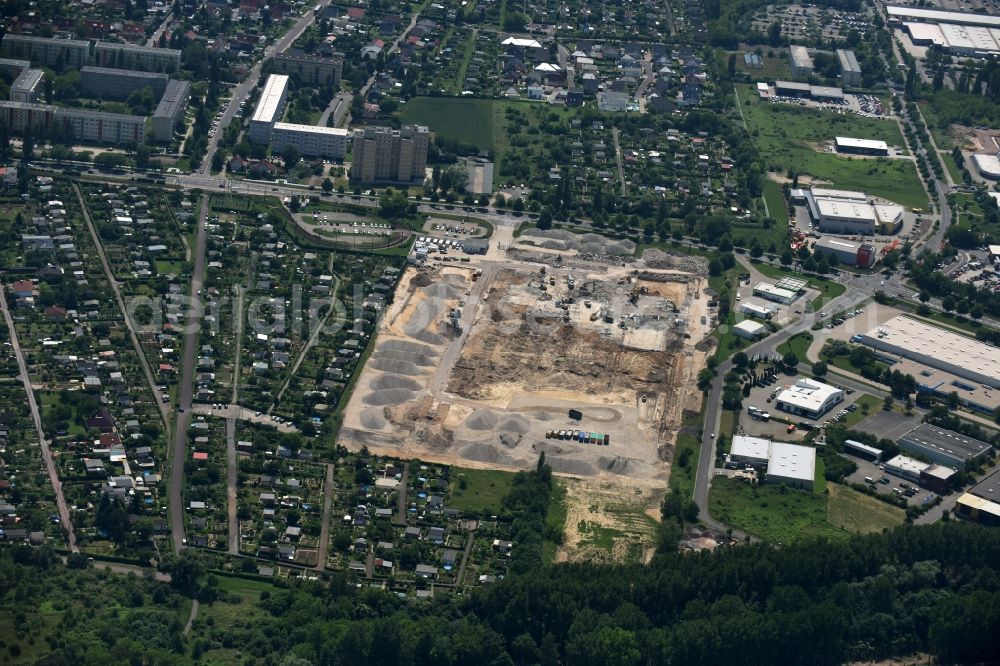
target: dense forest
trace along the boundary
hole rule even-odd
[[[599,566],[580,564],[539,567],[468,594],[420,601],[358,586],[346,575],[331,575],[327,581],[278,583],[238,613],[212,615],[196,641],[183,634],[184,605],[191,590],[202,598],[202,614],[212,614],[213,603],[238,602],[219,590],[219,576],[200,569],[188,556],[172,564],[173,586],[88,568],[86,558],[72,557],[67,565],[50,550],[18,547],[0,553],[0,654],[9,659],[33,654],[41,664],[179,664],[212,661],[212,650],[236,647],[255,664],[831,664],[926,652],[943,663],[997,662],[1000,652],[1000,532],[952,521],[925,527],[905,526],[881,535],[859,536],[845,543],[805,542],[782,548],[759,543],[694,554],[658,555],[650,565]]]

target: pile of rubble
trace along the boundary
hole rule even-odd
[[[566,230],[558,229],[541,230],[533,228],[526,231],[521,238],[522,242],[534,244],[541,248],[565,251],[575,251],[582,254],[597,255],[630,256],[635,252],[636,246],[632,241],[624,239],[616,240],[592,233],[578,234]]]
[[[642,255],[642,261],[646,268],[665,269],[672,269],[702,275],[707,275],[708,269],[708,260],[703,257],[679,254],[670,254],[655,248],[651,248],[644,251]]]

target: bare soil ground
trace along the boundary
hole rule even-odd
[[[375,453],[481,468],[525,469],[534,465],[542,451],[556,474],[589,478],[598,490],[605,484],[642,488],[638,503],[626,512],[628,520],[616,518],[621,535],[608,535],[600,517],[587,519],[596,524],[602,546],[610,541],[627,545],[608,548],[612,556],[646,557],[639,527],[647,531],[652,520],[643,512],[659,503],[652,495],[665,489],[682,409],[698,409],[697,373],[704,365],[706,355],[695,347],[708,331],[704,277],[679,271],[574,260],[570,267],[516,260],[497,261],[487,256],[469,264],[408,268],[381,322],[376,345],[346,408],[338,442],[355,449],[365,446]],[[547,436],[554,430],[577,430],[609,436],[608,446]],[[581,420],[569,419],[570,409],[582,411]]]

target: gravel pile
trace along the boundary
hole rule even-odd
[[[516,466],[517,462],[511,456],[494,445],[483,442],[475,442],[462,447],[459,452],[459,456],[466,459],[507,466]]]
[[[420,384],[414,380],[404,377],[387,374],[383,374],[374,379],[371,383],[371,388],[376,391],[395,389],[400,389],[410,391],[418,391],[420,388]]]
[[[506,417],[497,427],[498,430],[506,432],[513,432],[519,435],[523,435],[527,433],[530,427],[530,425],[527,419],[518,415]]]
[[[370,430],[378,430],[386,427],[386,420],[383,414],[383,409],[373,407],[363,410],[360,414],[360,422],[363,427]]]
[[[573,250],[585,254],[602,254],[614,256],[630,256],[635,252],[636,246],[632,241],[621,239],[611,239],[595,233],[576,234],[566,230],[558,229],[543,230],[535,229],[530,229],[523,234],[522,238],[527,237],[537,246],[548,249],[567,250]]]
[[[413,400],[416,396],[416,392],[398,388],[379,390],[369,393],[363,397],[363,404],[380,406],[389,405],[398,405]]]
[[[489,410],[479,409],[474,412],[465,420],[464,424],[468,429],[479,431],[491,430],[497,427],[499,419],[496,413]]]
[[[373,358],[370,363],[371,367],[384,372],[413,376],[421,375],[422,371],[413,362],[386,358]]]

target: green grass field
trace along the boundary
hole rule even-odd
[[[449,506],[464,512],[497,514],[501,511],[503,498],[509,492],[514,475],[510,472],[495,470],[485,470],[454,468],[450,488]]]
[[[849,487],[829,483],[829,497],[827,519],[829,523],[850,532],[859,533],[880,532],[885,529],[901,524],[904,520],[905,514],[903,510],[868,496]]]
[[[402,110],[401,119],[404,124],[414,123],[424,125],[441,136],[461,142],[474,144],[481,149],[490,151],[495,150],[497,141],[495,129],[503,123],[496,113],[502,113],[502,104],[492,100],[442,97],[417,97],[407,101]]]
[[[846,287],[842,284],[822,276],[806,275],[784,268],[764,263],[755,263],[753,267],[768,277],[777,280],[783,277],[791,276],[808,280],[808,288],[815,289],[821,293],[811,303],[814,310],[819,309],[823,301],[835,299],[846,291]]]
[[[560,535],[564,533],[568,510],[566,502],[566,483],[555,478],[546,520],[546,537],[550,535]],[[546,538],[542,545],[542,558],[544,564],[553,564],[559,544],[550,538]]]
[[[850,533],[827,522],[827,496],[791,489],[777,484],[751,485],[743,481],[719,477],[713,480],[709,500],[711,516],[715,519],[746,531],[765,540],[786,544],[805,538],[820,536],[840,540],[846,539]]]
[[[781,184],[769,179],[765,179],[763,186],[763,196],[767,205],[769,216],[777,221],[778,227],[783,228],[788,222],[788,212],[786,203],[781,188]]]
[[[928,201],[912,161],[901,159],[851,159],[828,152],[826,148],[837,135],[886,141],[889,145],[901,148],[905,145],[898,126],[894,121],[874,119],[807,108],[787,103],[771,103],[760,100],[750,86],[737,86],[748,128],[768,170],[784,174],[790,169],[828,183],[830,187],[863,191],[883,197],[908,207],[928,208]]]

